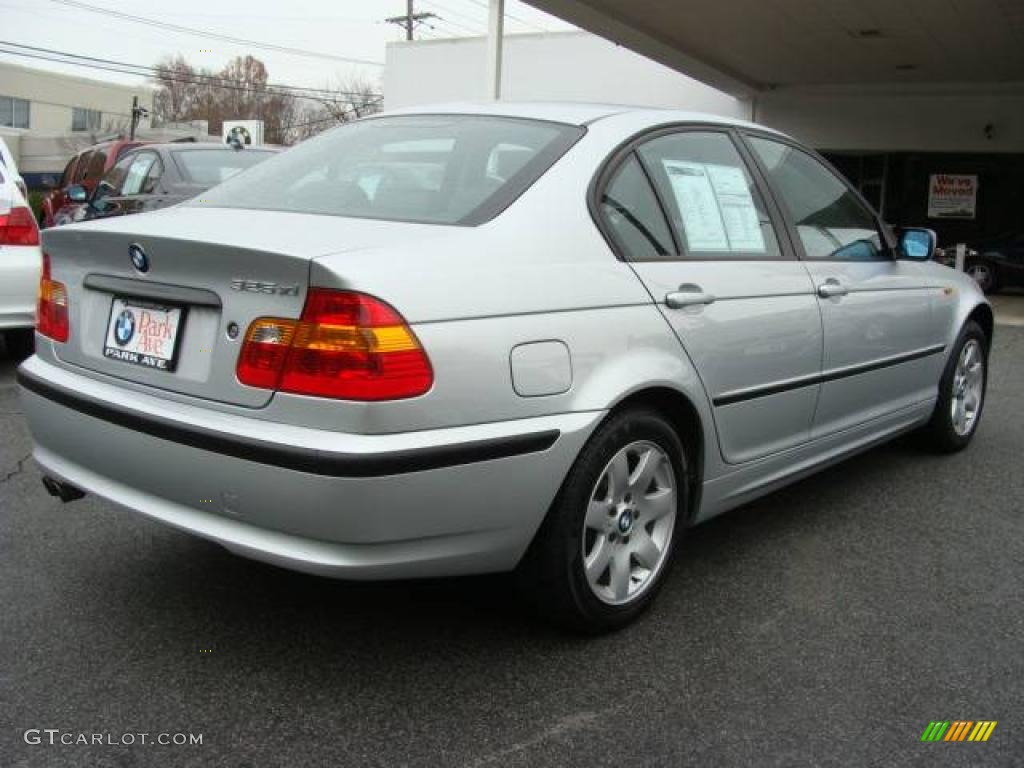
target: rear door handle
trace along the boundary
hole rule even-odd
[[[698,286],[692,285],[685,285],[680,287],[679,291],[668,293],[665,297],[665,304],[672,309],[680,309],[692,306],[698,306],[709,305],[715,302],[716,298],[714,295],[703,291]]]
[[[837,280],[830,278],[818,286],[817,291],[819,297],[824,298],[830,298],[839,297],[847,295],[849,291],[847,287],[843,285]]]

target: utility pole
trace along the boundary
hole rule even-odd
[[[406,5],[406,15],[391,17],[384,19],[385,23],[395,24],[404,28],[406,32],[406,40],[410,41],[414,39],[414,29],[419,24],[431,18],[435,18],[437,14],[426,12],[416,13],[414,9],[414,0],[407,0]]]
[[[130,124],[130,134],[129,139],[134,141],[137,126],[141,118],[149,114],[147,109],[138,105],[138,97],[133,95]]]

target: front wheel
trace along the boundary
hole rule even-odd
[[[522,595],[550,620],[573,629],[593,633],[613,630],[630,623],[649,605],[666,577],[676,546],[687,521],[688,486],[684,448],[673,428],[659,413],[645,409],[631,409],[612,416],[592,437],[577,459],[517,575]]]
[[[961,450],[969,444],[979,424],[984,404],[987,384],[987,355],[988,343],[984,332],[977,323],[970,321],[963,328],[952,351],[939,385],[939,395],[933,416],[925,429],[931,439],[932,447],[941,452],[953,452]]]

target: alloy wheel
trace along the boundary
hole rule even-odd
[[[591,493],[585,518],[582,545],[586,579],[594,595],[606,604],[623,605],[632,602],[648,589],[667,560],[677,515],[677,485],[672,462],[666,451],[650,441],[636,441],[619,450],[604,468]]]
[[[984,358],[981,346],[977,340],[972,338],[963,347],[960,353],[952,384],[951,412],[953,429],[961,437],[968,435],[974,428],[981,408],[984,386]]]

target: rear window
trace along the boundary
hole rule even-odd
[[[271,152],[247,149],[239,150],[228,148],[223,150],[184,150],[172,152],[173,157],[186,181],[197,185],[212,186],[226,181],[240,172],[272,156]]]
[[[335,129],[310,140],[211,190],[203,205],[432,223],[474,225],[492,218],[523,192],[584,133],[580,128],[563,124],[513,118],[461,115],[418,115],[368,119]]]

